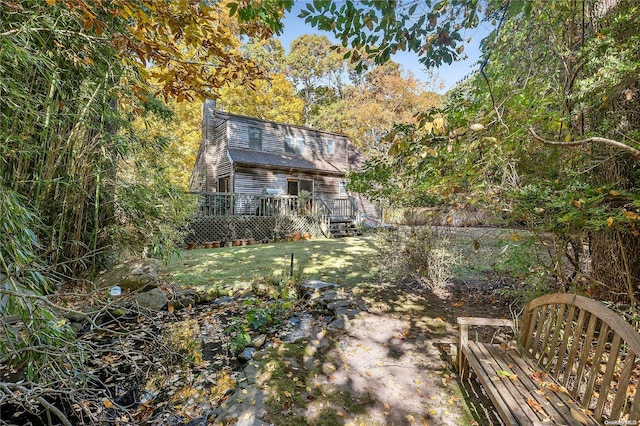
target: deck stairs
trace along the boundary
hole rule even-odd
[[[358,211],[357,205],[352,198],[340,198],[324,202],[329,220],[329,232],[332,237],[344,237],[349,236],[362,235],[362,229],[356,222]]]

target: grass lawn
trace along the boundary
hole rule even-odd
[[[269,276],[276,277],[289,276],[292,252],[294,256],[294,273],[305,278],[334,282],[348,288],[369,283],[374,279],[375,269],[370,259],[375,252],[375,236],[366,236],[335,239],[323,239],[281,243],[263,244],[248,246],[213,249],[201,249],[181,251],[180,256],[168,264],[162,271],[166,279],[180,286],[194,289],[199,292],[214,292],[221,295],[228,295],[250,288],[252,281]]]

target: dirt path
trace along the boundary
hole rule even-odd
[[[470,423],[464,422],[466,409],[463,405],[455,378],[444,359],[442,348],[448,348],[448,342],[455,342],[452,327],[441,319],[427,318],[417,323],[403,318],[399,315],[365,313],[351,322],[351,326],[344,335],[339,338],[339,343],[329,356],[335,360],[335,371],[328,371],[330,375],[321,377],[319,381],[329,383],[344,391],[357,394],[367,394],[372,402],[367,408],[367,416],[373,424],[418,425],[457,425]]]
[[[451,361],[450,351],[457,338],[454,324],[456,316],[473,314],[503,316],[508,310],[493,296],[463,285],[437,296],[416,284],[381,286],[349,297],[358,297],[357,304],[365,308],[346,323],[345,328],[327,332],[328,318],[317,318],[311,326],[311,336],[290,342],[275,342],[273,348],[259,352],[239,379],[239,388],[223,407],[216,424],[267,425],[458,425],[498,424],[493,418],[491,405],[483,398],[479,389],[459,382]]]

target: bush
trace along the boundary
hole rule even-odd
[[[457,262],[457,256],[450,249],[446,230],[434,228],[429,226],[414,226],[410,227],[400,228],[377,234],[377,258],[380,268],[388,274],[398,279],[407,278],[426,278],[426,282],[432,290],[444,289],[452,276],[452,269]]]

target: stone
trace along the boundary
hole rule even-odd
[[[314,327],[313,328],[314,319],[312,315],[306,314],[301,314],[301,315],[294,317],[290,319],[291,324],[296,328],[281,339],[289,344],[298,340],[311,337],[313,335]]]
[[[323,290],[329,288],[335,288],[339,287],[338,284],[325,282],[318,280],[306,280],[299,284],[303,290],[314,291],[318,291]]]
[[[76,335],[80,333],[84,328],[84,323],[74,321],[70,321],[69,325],[72,330]]]
[[[348,300],[336,300],[327,304],[327,309],[332,310],[342,307],[346,307],[350,305],[350,301]]]
[[[249,346],[255,348],[259,348],[263,346],[265,344],[267,335],[263,334],[261,334],[253,338],[249,344]]]
[[[359,310],[346,308],[347,307],[339,307],[334,310],[334,311],[337,318],[344,317],[351,319],[354,319],[359,312]]]
[[[333,290],[326,290],[322,295],[322,300],[327,303],[332,302],[338,300],[342,300],[341,294],[340,296],[337,291]]]
[[[158,273],[161,263],[158,259],[140,259],[121,264],[99,277],[96,283],[99,288],[109,288],[117,285],[124,291],[135,291],[148,289],[157,287],[159,284]]]
[[[327,329],[331,331],[337,331],[344,330],[346,327],[346,321],[342,318],[340,318],[333,321],[327,325]]]
[[[323,363],[321,367],[321,369],[322,373],[328,376],[329,375],[333,374],[336,370],[337,369],[336,366],[331,363]]]
[[[135,297],[139,305],[148,309],[158,311],[163,309],[167,304],[168,300],[165,294],[158,288],[153,289],[139,294]]]
[[[256,352],[256,349],[252,347],[246,347],[238,356],[238,358],[245,361],[249,361],[252,360]]]
[[[190,307],[192,308],[194,307],[196,303],[195,299],[191,296],[187,295],[178,295],[175,299],[170,302],[171,305],[175,310],[186,309]]]

